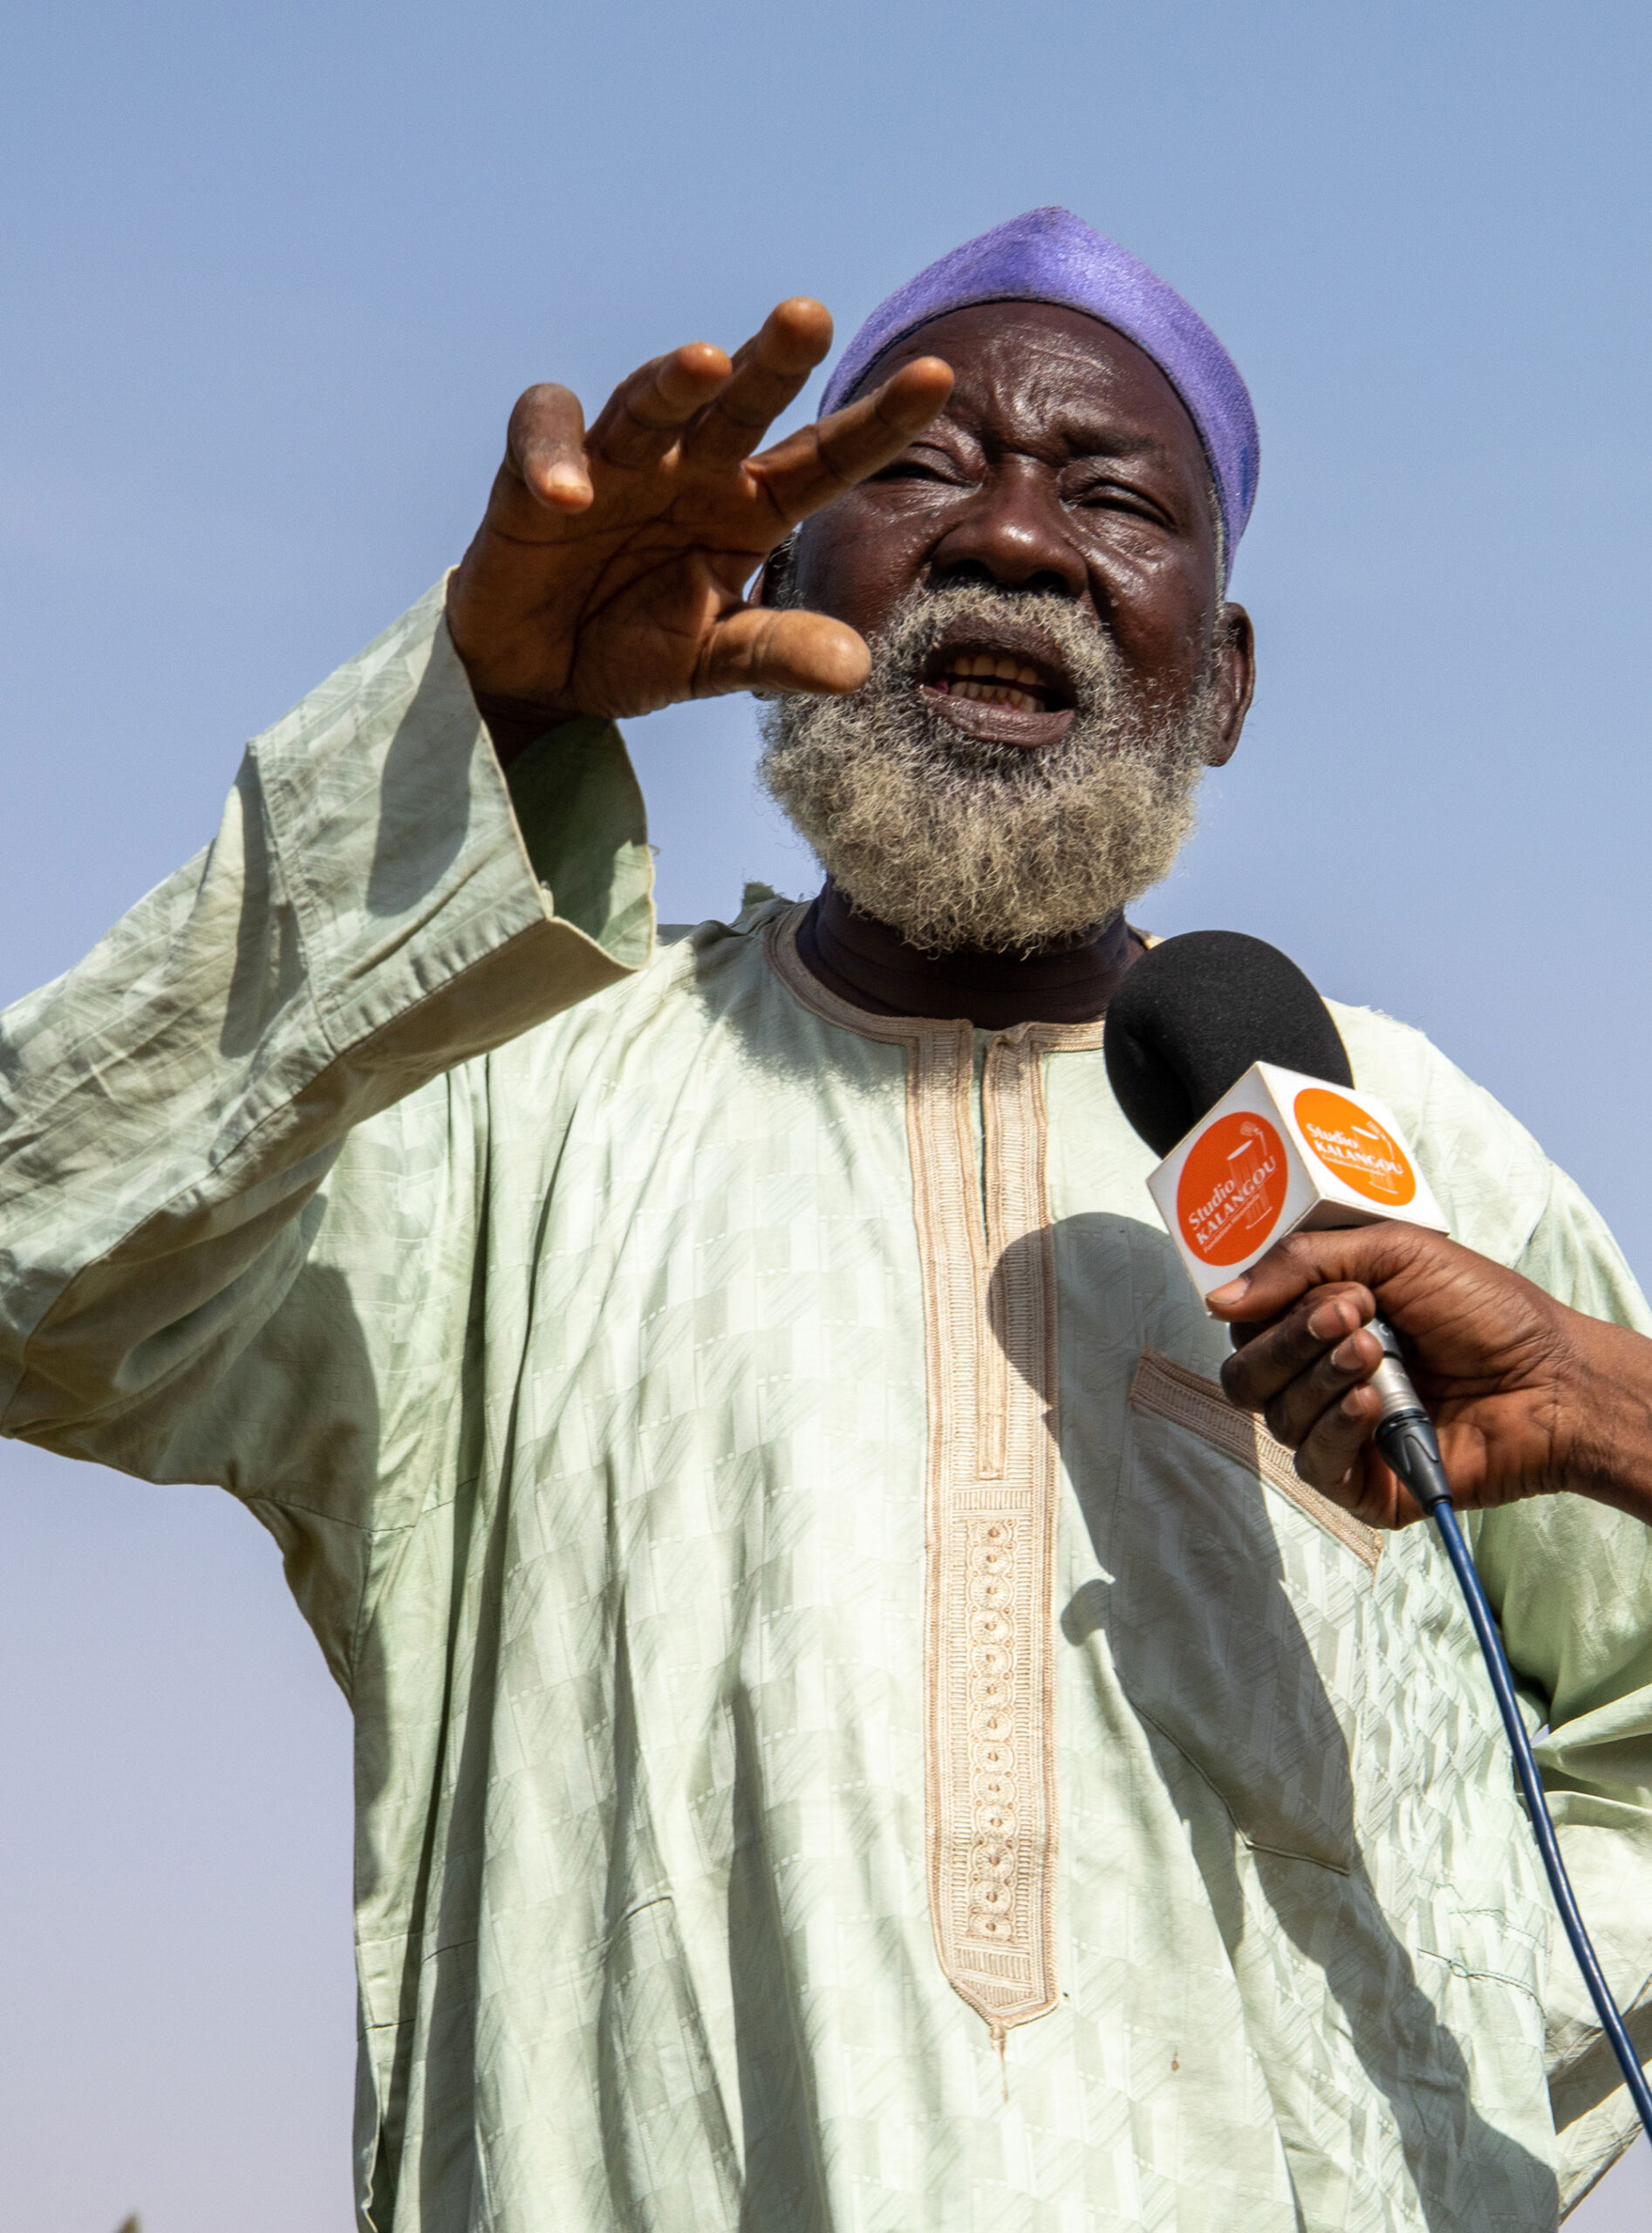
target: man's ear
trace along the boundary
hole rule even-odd
[[[1215,768],[1227,764],[1237,747],[1254,693],[1256,676],[1254,632],[1249,613],[1239,604],[1224,604],[1217,618],[1215,648],[1219,714],[1205,763]]]

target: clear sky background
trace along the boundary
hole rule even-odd
[[[1652,14],[1641,1],[1430,0],[1332,8],[1300,0],[1052,0],[554,7],[504,0],[119,5],[13,0],[0,69],[0,625],[7,734],[0,813],[0,999],[57,972],[210,834],[241,745],[414,598],[461,550],[487,488],[511,399],[531,378],[566,379],[594,406],[632,364],[683,339],[738,343],[784,293],[820,295],[847,333],[877,298],[941,249],[1029,205],[1063,202],[1154,263],[1211,318],[1249,379],[1263,431],[1260,502],[1235,577],[1258,622],[1262,685],[1246,738],[1173,880],[1138,910],[1150,927],[1238,926],[1280,942],[1330,992],[1413,1020],[1511,1105],[1605,1208],[1643,1279],[1650,1273],[1647,667]],[[142,1488],[8,1445],[0,1450],[0,2218],[31,2233],[107,2233],[133,2208],[154,2233],[346,2233],[352,2038],[348,1721],[257,1527],[217,1492]],[[802,892],[810,864],[753,795],[751,710],[737,699],[635,724],[668,918],[733,912],[744,877]],[[1652,2175],[1643,2148],[1573,2223],[1601,2233],[1649,2222]]]

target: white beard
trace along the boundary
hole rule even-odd
[[[1173,715],[1137,700],[1110,636],[1082,620],[1061,596],[967,586],[909,593],[874,645],[870,679],[849,698],[780,697],[765,702],[759,715],[766,743],[758,776],[853,907],[895,928],[917,950],[1023,953],[1070,940],[1122,911],[1167,873],[1193,826],[1196,792],[1213,742],[1218,708],[1212,677]],[[990,640],[995,621],[1033,623],[1060,645],[1075,696],[1074,720],[1058,744],[1034,749],[966,736],[918,687],[931,652],[959,623],[980,623]]]

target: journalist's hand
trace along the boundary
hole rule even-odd
[[[1576,1490],[1652,1519],[1652,1342],[1567,1308],[1528,1280],[1438,1234],[1387,1221],[1359,1228],[1296,1233],[1269,1252],[1250,1273],[1208,1298],[1213,1313],[1231,1324],[1237,1353],[1223,1367],[1224,1389],[1239,1408],[1261,1413],[1271,1432],[1295,1451],[1298,1473],[1371,1525],[1391,1528],[1420,1518],[1419,1509],[1382,1460],[1370,1439],[1380,1403],[1367,1383],[1382,1353],[1367,1322],[1379,1310],[1401,1336],[1414,1382],[1434,1417],[1456,1506],[1485,1509],[1552,1490]]]
[[[801,297],[781,304],[732,360],[713,345],[692,343],[645,365],[620,385],[587,434],[577,398],[557,385],[533,386],[516,403],[485,518],[451,584],[447,614],[454,643],[488,717],[514,707],[529,727],[577,714],[638,715],[677,700],[752,688],[830,693],[857,689],[870,670],[867,647],[853,629],[821,615],[748,605],[742,591],[756,568],[800,520],[893,459],[947,398],[952,373],[933,357],[909,362],[874,393],[754,455],[771,420],[791,402],[830,345],[831,320],[821,304]]]

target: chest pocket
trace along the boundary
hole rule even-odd
[[[1130,1440],[1113,1532],[1109,1635],[1116,1670],[1133,1706],[1217,1791],[1240,1834],[1251,1845],[1346,1872],[1357,1866],[1354,1755],[1380,1537],[1298,1479],[1289,1453],[1227,1403],[1218,1385],[1148,1350],[1132,1384]]]

